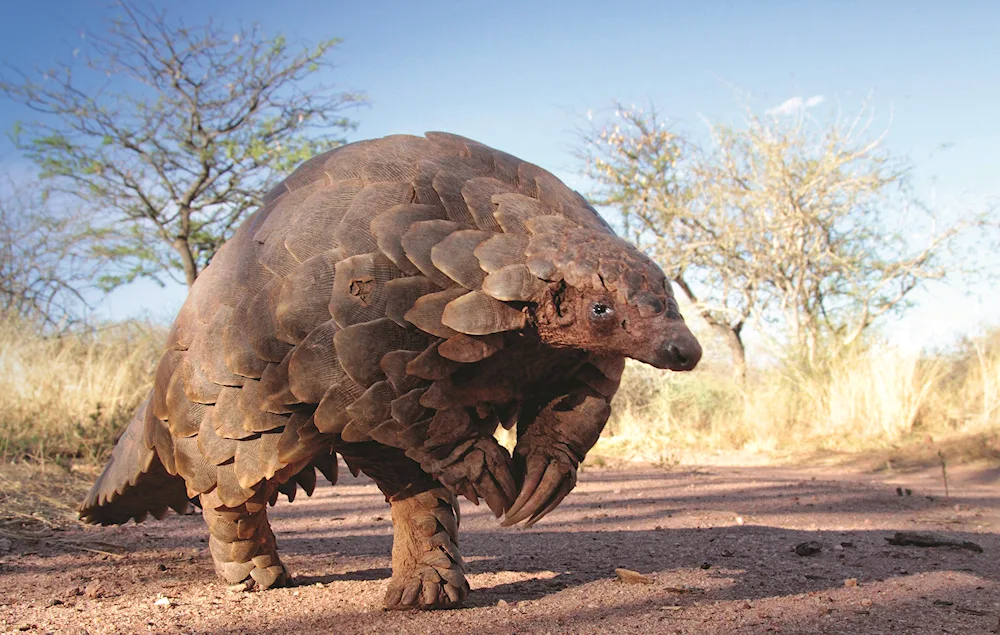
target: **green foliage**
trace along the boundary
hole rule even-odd
[[[106,289],[142,277],[179,276],[190,285],[262,195],[285,173],[306,158],[344,143],[343,134],[357,125],[341,112],[366,100],[362,94],[340,91],[317,80],[332,67],[328,59],[341,40],[332,38],[311,46],[295,47],[283,36],[266,37],[256,25],[233,33],[211,23],[185,27],[165,13],[121,1],[105,36],[87,36],[79,62],[61,63],[43,73],[41,82],[22,71],[0,79],[0,92],[37,113],[36,120],[16,122],[11,137],[24,155],[35,162],[49,189],[82,199],[91,213],[93,231],[102,231],[107,242],[96,247],[95,255],[114,258],[119,268],[102,276],[101,283]]]

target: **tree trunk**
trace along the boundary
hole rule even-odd
[[[187,286],[190,288],[194,283],[198,275],[197,264],[195,260],[188,241],[182,238],[178,238],[171,244],[181,259],[185,274]]]
[[[694,308],[712,329],[720,334],[726,342],[730,349],[733,366],[734,379],[740,387],[745,385],[747,369],[746,367],[745,348],[740,335],[745,322],[745,318],[734,326],[724,322],[719,321],[713,317],[711,313],[701,306],[693,291],[681,275],[672,280],[682,291]]]
[[[739,386],[744,386],[746,381],[747,368],[746,364],[745,349],[740,333],[742,324],[734,328],[728,325],[722,324],[712,324],[713,329],[721,335],[726,342],[730,350],[733,367],[733,375],[735,380]]]

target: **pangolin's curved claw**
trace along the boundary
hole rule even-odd
[[[524,527],[529,528],[531,527],[549,513],[557,507],[573,488],[575,484],[572,479],[567,478],[563,480],[559,488],[551,498],[549,503],[540,511],[526,521]]]
[[[509,518],[517,514],[532,496],[536,490],[546,470],[548,463],[548,458],[540,454],[533,454],[528,457],[524,471],[524,479],[517,497],[511,506],[507,511],[507,517]],[[508,522],[504,521],[503,526],[508,526]]]
[[[496,518],[500,518],[504,513],[510,504],[510,500],[500,488],[491,473],[485,472],[474,486],[479,495],[486,503]]]
[[[537,455],[528,458],[525,481],[519,497],[503,522],[502,526],[510,526],[527,519],[532,518],[532,524],[553,509],[569,492],[575,484],[575,468],[568,461],[553,457],[546,460],[546,457]],[[541,472],[541,477],[536,476]],[[544,468],[538,467],[544,464]]]

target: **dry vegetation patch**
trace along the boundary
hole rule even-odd
[[[163,328],[136,322],[114,323],[89,331],[50,334],[19,319],[0,320],[0,462],[40,462],[55,461],[66,465],[73,460],[100,462],[148,390],[164,336]]]
[[[586,462],[591,466],[621,466],[639,461],[665,467],[703,459],[707,453],[740,453],[756,462],[847,462],[877,470],[979,461],[1000,462],[1000,330],[994,330],[945,353],[914,355],[878,345],[860,349],[808,372],[789,362],[751,373],[744,388],[733,381],[730,373],[709,364],[692,373],[667,373],[630,361],[607,428]],[[134,322],[114,324],[85,332],[49,335],[19,320],[0,321],[0,524],[8,528],[70,523],[76,506],[149,387],[164,335],[163,328]],[[501,431],[502,443],[512,448],[515,440],[510,432]]]
[[[612,457],[666,464],[682,461],[686,453],[744,450],[802,458],[820,451],[925,457],[927,462],[936,461],[941,451],[952,461],[985,459],[1000,460],[1000,329],[967,341],[953,351],[924,354],[907,353],[883,344],[858,349],[809,370],[791,362],[752,372],[742,387],[727,374],[706,367],[689,374],[664,374],[638,363],[629,363],[607,428],[593,455],[600,461]]]

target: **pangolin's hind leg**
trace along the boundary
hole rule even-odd
[[[204,516],[210,532],[209,546],[217,574],[232,585],[243,584],[245,588],[263,590],[273,587],[288,586],[291,582],[291,576],[279,560],[276,549],[276,541],[269,524],[266,511],[267,499],[259,500],[263,491],[238,507],[226,507],[214,492],[201,495]]]
[[[447,608],[462,605],[470,589],[464,571],[464,564],[457,547],[458,519],[455,496],[443,487],[437,487],[420,493],[390,500],[394,534],[392,557],[393,576],[385,598],[385,607],[391,609],[422,608]]]

